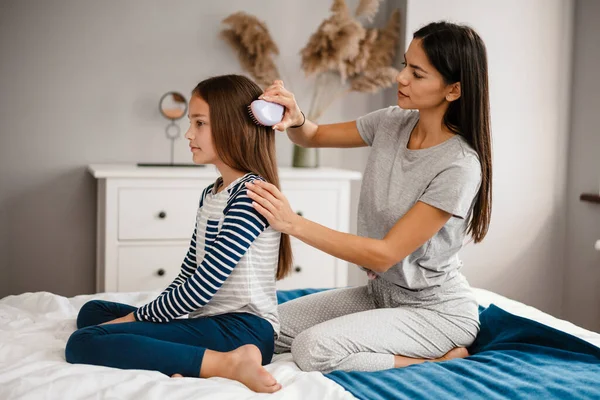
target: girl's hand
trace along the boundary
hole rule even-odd
[[[281,122],[273,126],[274,129],[281,131],[285,131],[288,127],[302,124],[304,120],[303,116],[293,94],[284,87],[283,81],[279,80],[275,80],[271,86],[269,86],[259,98],[267,101],[279,104],[285,107],[285,110],[283,118]]]
[[[281,193],[277,187],[264,181],[257,180],[252,183],[245,183],[248,190],[248,195],[253,201],[253,207],[263,216],[267,219],[271,227],[277,231],[289,234],[297,220],[301,217],[292,210],[286,197]]]
[[[132,313],[129,314],[123,317],[118,318],[101,324],[100,325],[110,324],[123,323],[130,322],[134,322],[136,321],[132,311]]]

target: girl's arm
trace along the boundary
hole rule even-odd
[[[291,235],[312,246],[335,257],[364,267],[379,273],[384,272],[420,247],[438,232],[450,218],[452,214],[427,204],[419,201],[403,216],[396,223],[383,239],[366,238],[333,230],[299,216],[293,212],[287,200],[275,186],[265,182],[255,181],[254,184],[247,184],[249,196],[254,200],[254,206],[268,221],[275,230]]]
[[[161,296],[165,295],[185,282],[194,272],[196,268],[196,230],[197,226],[195,226],[188,252],[182,264],[180,272],[170,285],[161,293]],[[123,317],[106,322],[100,325],[119,323],[134,322],[136,321],[133,311],[131,313]]]
[[[208,249],[202,262],[195,271],[182,283],[164,291],[157,299],[139,308],[134,315],[137,321],[166,322],[196,310],[208,304],[226,280],[253,242],[268,226],[267,220],[258,213],[251,205],[252,201],[247,194],[247,190],[243,189],[238,192],[227,207],[223,224],[215,240]]]
[[[177,277],[173,281],[161,294],[162,295],[167,293],[171,291],[185,282],[194,272],[196,268],[197,263],[196,254],[196,240],[197,224],[194,229],[194,230],[190,244],[189,249],[182,263],[180,271]]]

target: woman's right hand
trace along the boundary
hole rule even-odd
[[[279,104],[285,107],[285,110],[283,118],[281,122],[273,126],[273,129],[280,131],[284,131],[289,127],[303,124],[304,118],[293,94],[284,87],[283,81],[279,80],[275,80],[272,85],[265,89],[264,93],[258,98],[267,101]]]

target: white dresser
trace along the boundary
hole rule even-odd
[[[123,164],[96,164],[89,166],[89,171],[98,180],[97,201],[97,252],[96,291],[101,292],[120,292],[158,290],[165,288],[179,272],[181,264],[187,252],[194,227],[199,198],[203,189],[215,180],[218,174],[214,167],[141,167]],[[309,219],[336,230],[347,232],[349,227],[350,184],[352,180],[361,180],[361,174],[353,171],[325,168],[309,169],[279,168],[282,189],[294,210]],[[293,272],[285,279],[278,282],[277,289],[337,287],[347,286],[348,263],[333,257],[292,238],[294,261]]]

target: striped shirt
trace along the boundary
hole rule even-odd
[[[188,252],[182,264],[180,273],[170,285],[153,301],[141,307],[134,313],[137,321],[166,322],[187,314],[191,318],[231,313],[249,313],[264,318],[272,324],[275,332],[279,333],[275,279],[279,256],[280,233],[269,227],[267,220],[252,207],[252,201],[248,196],[244,183],[262,178],[255,174],[249,173],[236,180],[219,193],[214,193],[221,179],[204,189],[199,204],[195,229]]]

